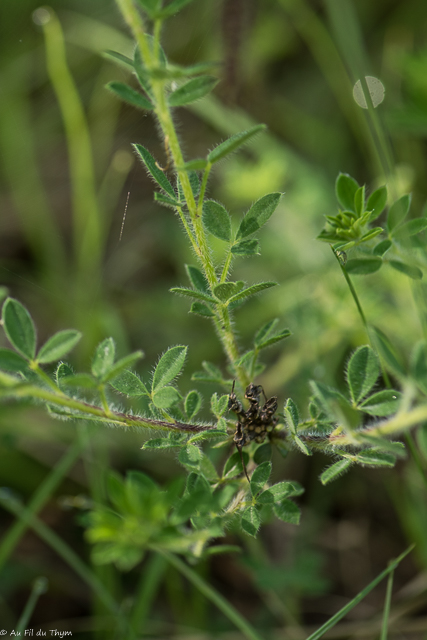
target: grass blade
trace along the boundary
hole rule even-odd
[[[383,619],[382,628],[381,633],[380,640],[387,640],[388,628],[389,619],[391,602],[392,592],[393,586],[394,570],[389,574],[389,577],[387,583],[386,597],[385,601]]]
[[[409,554],[415,546],[411,545],[408,549],[403,552],[398,558],[390,562],[389,567],[382,572],[354,598],[316,631],[307,638],[307,640],[317,640],[333,627],[350,611],[360,602],[365,598],[367,594],[374,589],[376,585],[380,583],[385,577],[392,573],[405,556]]]

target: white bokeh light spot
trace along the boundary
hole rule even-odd
[[[378,78],[371,76],[366,76],[365,78],[372,102],[373,106],[376,107],[383,102],[385,95],[385,88],[382,82]],[[360,79],[355,84],[353,90],[353,96],[356,103],[362,108],[366,109],[368,108]]]

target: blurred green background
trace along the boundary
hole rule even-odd
[[[216,60],[221,81],[212,95],[188,109],[177,109],[175,118],[187,160],[199,156],[226,137],[263,121],[269,128],[248,147],[217,167],[210,182],[209,197],[223,201],[237,221],[254,200],[270,191],[285,191],[280,207],[261,235],[262,256],[236,262],[235,277],[246,281],[275,280],[281,285],[236,312],[236,328],[243,348],[261,324],[276,316],[294,333],[281,347],[266,352],[267,367],[260,381],[269,395],[294,398],[305,416],[311,378],[342,386],[344,365],[351,350],[368,339],[330,247],[315,240],[324,223],[323,216],[335,214],[334,181],[339,171],[349,173],[370,190],[386,182],[393,198],[413,191],[412,216],[423,215],[427,194],[425,140],[427,133],[427,4],[422,1],[197,0],[166,24],[163,43],[170,60],[182,64]],[[58,329],[74,327],[85,334],[71,361],[77,370],[86,370],[97,342],[110,335],[115,338],[119,357],[141,347],[146,353],[138,372],[147,376],[162,351],[175,344],[189,344],[189,358],[181,386],[185,392],[194,387],[190,376],[206,359],[224,368],[224,357],[210,323],[188,313],[189,304],[167,290],[187,283],[184,265],[196,262],[172,213],[153,202],[153,186],[131,151],[131,142],[140,142],[166,165],[166,156],[152,117],[122,104],[103,87],[110,80],[131,81],[127,73],[101,56],[108,48],[128,55],[134,47],[112,0],[59,0],[51,3],[64,31],[67,63],[77,92],[65,87],[62,108],[48,72],[42,30],[33,19],[36,0],[3,0],[0,9],[0,283],[27,306],[36,321],[40,343]],[[256,544],[244,538],[244,556],[217,560],[203,571],[257,625],[316,625],[342,605],[342,596],[352,596],[411,541],[419,542],[413,561],[401,569],[400,585],[413,578],[413,611],[420,616],[427,583],[421,571],[427,569],[425,489],[410,459],[393,471],[356,470],[331,487],[322,488],[317,478],[326,461],[319,456],[309,460],[296,453],[285,461],[275,460],[275,477],[298,479],[306,488],[303,523],[297,530],[282,523],[267,525]],[[37,408],[11,404],[0,408],[0,481],[27,499],[75,436],[76,426],[55,422]],[[0,577],[5,618],[13,620],[27,598],[30,580],[41,572],[55,585],[35,614],[40,623],[89,616],[89,595],[79,592],[79,581],[68,568],[58,572],[53,554],[34,536],[26,535]],[[405,359],[425,330],[425,288],[385,268],[377,274],[354,280],[368,320],[385,330]],[[90,428],[87,451],[56,496],[87,492],[107,467],[144,469],[161,482],[182,471],[172,455],[140,452],[141,436]],[[152,619],[194,630],[217,615],[191,592],[193,617],[183,615],[176,579],[170,571]],[[373,119],[353,99],[352,90],[359,72],[380,78],[387,92]],[[60,510],[61,501],[51,500],[42,517],[86,555],[75,512]],[[361,625],[381,608],[382,593],[373,596],[355,615]],[[93,243],[79,234],[79,225],[90,216],[97,222]],[[274,579],[269,563],[287,567],[266,587],[265,568]],[[198,385],[206,399],[217,389]],[[132,592],[131,576],[122,589]],[[12,522],[4,516],[4,530]]]

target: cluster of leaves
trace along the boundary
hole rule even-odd
[[[420,234],[427,229],[427,218],[423,216],[405,221],[410,209],[411,195],[404,195],[391,205],[383,226],[370,227],[372,223],[378,219],[386,208],[387,200],[387,188],[383,186],[376,190],[366,199],[365,186],[361,186],[348,174],[339,174],[335,187],[336,196],[340,206],[339,213],[334,216],[325,216],[328,223],[317,238],[332,244],[346,271],[351,274],[370,274],[379,270],[384,263],[413,279],[421,279],[424,273],[417,264],[405,262],[401,258],[402,252],[407,249],[425,245]],[[347,261],[343,252],[358,248],[358,256]]]
[[[111,507],[97,506],[87,516],[87,538],[94,545],[93,552],[95,562],[102,564],[114,562],[123,570],[128,570],[140,561],[147,550],[170,551],[192,558],[200,558],[214,553],[230,551],[230,547],[223,545],[208,546],[213,540],[225,536],[225,529],[233,525],[234,521],[239,520],[244,531],[255,537],[260,525],[262,512],[274,512],[278,517],[287,522],[298,524],[300,515],[299,509],[290,497],[299,495],[304,491],[297,482],[282,482],[265,488],[271,472],[271,463],[265,462],[256,469],[250,482],[250,495],[242,501],[234,501],[240,482],[234,478],[241,472],[234,457],[225,464],[221,478],[209,481],[203,473],[194,470],[189,473],[184,489],[180,481],[174,483],[164,491],[152,480],[140,472],[129,472],[125,480],[111,472],[108,481],[108,495]]]

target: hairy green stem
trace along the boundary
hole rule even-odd
[[[150,419],[136,415],[113,411],[109,409],[107,411],[102,408],[71,397],[42,388],[28,383],[24,383],[16,386],[4,388],[0,390],[0,398],[7,397],[24,398],[24,397],[41,400],[58,406],[67,408],[79,412],[79,416],[72,413],[66,414],[71,419],[75,418],[86,419],[94,418],[99,421],[117,425],[125,428],[129,427],[138,428],[148,428],[157,429],[165,431],[175,430],[183,432],[197,433],[208,430],[213,427],[209,425],[189,425],[176,422],[168,422]]]

